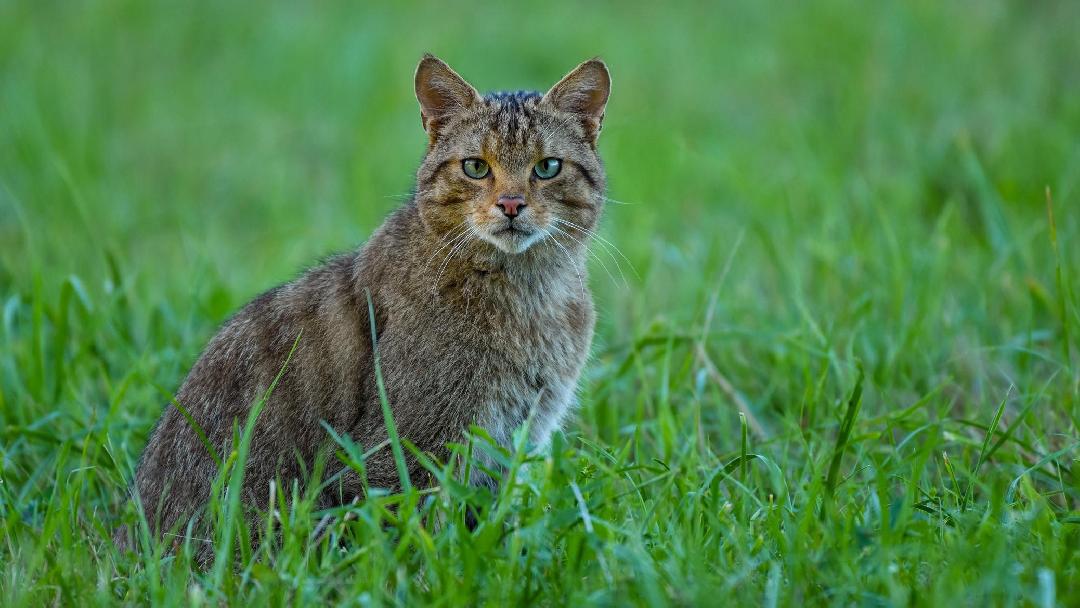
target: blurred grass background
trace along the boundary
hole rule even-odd
[[[738,402],[761,424],[752,441],[780,468],[791,490],[787,524],[752,533],[752,512],[736,509],[724,526],[682,521],[675,514],[695,491],[677,484],[647,497],[656,523],[638,552],[659,564],[648,589],[650,602],[695,603],[721,590],[747,601],[907,603],[955,597],[969,587],[976,598],[1005,602],[1077,597],[1077,478],[1070,470],[1080,417],[1077,289],[1080,165],[1080,8],[1073,2],[824,2],[453,4],[446,3],[0,2],[0,302],[3,306],[0,400],[5,599],[30,602],[96,587],[100,597],[146,598],[134,573],[120,591],[89,574],[109,567],[107,532],[123,509],[123,477],[166,400],[217,325],[247,300],[329,253],[357,246],[408,193],[425,143],[412,88],[413,69],[423,51],[436,52],[481,90],[548,87],[585,57],[605,58],[615,83],[600,143],[611,187],[602,231],[634,264],[624,283],[610,257],[591,274],[600,314],[595,352],[570,438],[615,450],[626,467],[661,463],[684,481],[741,451]],[[899,532],[897,553],[866,555],[882,533],[868,514],[921,502],[946,534]],[[633,592],[602,578],[587,559],[533,599],[576,592],[593,601],[626,600]],[[824,469],[835,451],[845,456],[842,517],[818,521]],[[865,397],[847,455],[836,438],[859,363],[866,369]],[[1038,475],[1022,504],[1006,501],[1005,486],[1031,466]],[[747,479],[735,489],[711,491],[708,513],[741,494],[770,495]],[[426,598],[423,585],[407,578],[389,601]],[[589,549],[617,564],[621,544],[610,538]],[[1039,512],[1007,531],[1005,511]],[[88,563],[84,582],[58,563]],[[1054,198],[1056,253],[1048,219],[1047,190]],[[958,524],[969,510],[996,522]],[[239,581],[226,597],[256,593]],[[67,530],[56,544],[43,531]]]

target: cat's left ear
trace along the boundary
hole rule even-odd
[[[581,118],[590,142],[595,143],[601,129],[606,105],[610,93],[611,81],[607,67],[600,59],[594,58],[579,65],[556,84],[544,96],[542,102],[562,111],[577,115]]]
[[[432,143],[437,139],[438,131],[451,116],[469,108],[482,100],[479,93],[467,82],[443,61],[430,54],[425,54],[417,68],[415,76],[415,92],[421,108],[422,125],[427,132]]]

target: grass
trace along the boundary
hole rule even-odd
[[[1075,72],[1077,7],[1070,2],[864,3],[828,0],[815,3],[511,5],[387,5],[122,2],[0,3],[0,605],[151,603],[434,605],[590,604],[1075,605],[1080,597],[1080,357],[1080,206],[1080,82]],[[585,57],[602,54],[613,70],[614,89],[601,142],[612,188],[602,232],[634,265],[598,250],[591,280],[600,321],[578,415],[547,453],[494,452],[510,468],[496,498],[458,484],[452,463],[429,463],[441,484],[392,496],[372,488],[371,499],[327,513],[312,510],[312,485],[275,488],[277,508],[251,529],[228,498],[244,455],[222,454],[221,492],[211,506],[220,561],[204,572],[189,563],[198,540],[144,546],[138,557],[117,554],[109,538],[117,523],[139,521],[123,492],[148,432],[202,346],[232,310],[325,254],[360,244],[407,190],[424,143],[411,86],[413,65],[431,49],[482,88],[545,87]],[[340,457],[362,472],[365,447],[340,437]],[[254,547],[243,540],[272,522],[280,538]],[[456,457],[491,449],[479,429]],[[479,519],[472,533],[460,523],[467,509]]]

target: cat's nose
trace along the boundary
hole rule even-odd
[[[515,217],[519,214],[519,210],[526,207],[523,195],[503,195],[498,198],[496,206],[502,209],[503,214],[507,217],[511,218]]]

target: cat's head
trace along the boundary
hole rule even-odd
[[[415,84],[423,125],[429,136],[429,148],[417,175],[417,203],[426,226],[445,237],[468,234],[510,254],[521,253],[533,247],[558,247],[583,237],[596,226],[604,199],[605,177],[596,147],[610,88],[610,76],[604,63],[596,58],[582,63],[544,94],[533,92],[495,93],[482,96],[444,62],[427,54],[416,69]]]

